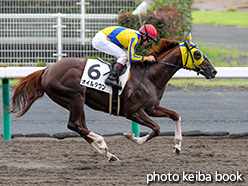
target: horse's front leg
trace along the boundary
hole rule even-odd
[[[157,117],[167,117],[172,119],[175,123],[175,143],[176,143],[172,150],[175,154],[179,155],[179,154],[181,150],[182,137],[181,126],[181,118],[176,112],[165,108],[161,106],[160,106],[153,110],[153,111],[150,115],[150,116]]]
[[[135,122],[144,126],[146,126],[152,129],[152,131],[151,133],[146,135],[147,136],[139,137],[135,137],[133,133],[132,132],[128,132],[124,133],[124,136],[134,142],[138,144],[142,144],[147,141],[153,138],[154,137],[158,136],[160,133],[160,128],[149,116],[144,110],[140,110],[139,112],[132,114],[132,116],[130,117],[126,117],[128,118]]]

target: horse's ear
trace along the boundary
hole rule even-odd
[[[192,39],[191,32],[190,32],[186,39],[186,43],[188,47],[189,49],[190,47],[190,43],[191,45]]]

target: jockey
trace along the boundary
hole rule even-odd
[[[155,57],[151,55],[149,56],[141,56],[136,54],[136,48],[138,44],[145,46],[151,45],[152,40],[157,41],[156,36],[157,38],[157,32],[154,26],[150,24],[145,24],[138,31],[123,27],[117,26],[108,27],[98,32],[94,37],[92,41],[93,47],[98,50],[105,53],[116,57],[117,61],[105,82],[107,84],[121,89],[121,85],[117,82],[122,68],[128,60],[133,63],[137,63],[147,61],[151,61],[149,62],[155,61]]]

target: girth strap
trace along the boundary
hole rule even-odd
[[[120,103],[119,94],[118,96],[119,89],[115,87],[112,87],[112,94],[109,94],[109,114],[111,114],[119,116],[120,107]]]

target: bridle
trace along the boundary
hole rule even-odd
[[[194,45],[190,48],[188,46],[186,42],[187,41],[184,41],[184,45],[186,46],[188,53],[187,51],[187,56],[185,64],[183,64],[183,68],[187,70],[193,70],[198,73],[196,74],[199,75],[201,71],[202,73],[203,71],[202,67],[196,65],[195,60],[195,59],[192,54],[191,50],[197,47],[198,46]],[[193,64],[195,68],[196,69],[187,68],[186,66],[188,62],[189,57],[189,53],[190,54]]]
[[[173,67],[178,68],[182,68],[188,70],[193,70],[197,72],[197,75],[200,75],[198,74],[204,70],[200,67],[196,65],[195,60],[191,52],[192,49],[196,47],[196,45],[195,45],[190,48],[188,46],[186,43],[186,41],[184,41],[184,43],[187,49],[187,56],[185,64],[182,65],[182,66],[169,63],[168,62],[158,61],[157,60],[152,62],[148,63],[140,81],[137,87],[131,97],[132,100],[142,82],[144,78],[147,71],[149,72],[149,75],[151,80],[155,85],[158,88],[162,90],[165,89],[166,85],[160,86],[156,83],[151,74],[149,66],[152,64],[157,63]],[[188,62],[189,56],[189,55],[191,56],[195,69],[187,68],[186,66]],[[174,47],[169,52],[169,54],[172,50],[173,52]],[[155,58],[157,57],[155,56],[154,56]]]

